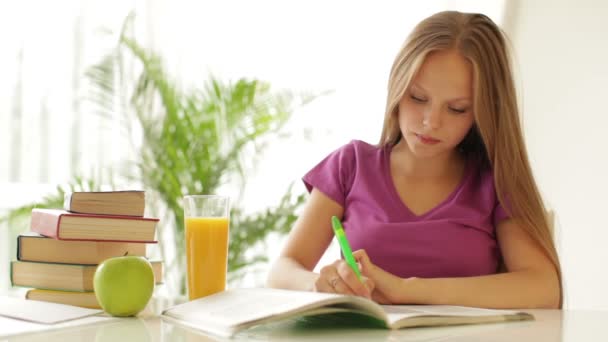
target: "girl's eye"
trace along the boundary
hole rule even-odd
[[[449,109],[454,112],[460,114],[465,113],[466,111],[466,109],[459,109],[450,107]]]
[[[411,99],[415,101],[416,102],[421,103],[425,103],[427,100],[423,98],[415,96],[416,95],[410,95]]]

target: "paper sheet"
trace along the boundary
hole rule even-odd
[[[5,296],[0,296],[0,316],[31,322],[45,324],[54,324],[99,314],[103,312],[102,310],[96,310],[61,304],[30,300]]]
[[[0,341],[7,337],[25,334],[29,334],[43,332],[93,324],[118,320],[119,318],[102,316],[92,316],[56,324],[43,324],[14,319],[0,316]]]

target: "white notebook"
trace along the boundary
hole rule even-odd
[[[5,296],[0,296],[0,316],[37,323],[48,324],[53,324],[104,313],[102,310],[89,309],[68,305],[30,300],[23,299]]]
[[[0,341],[4,341],[4,338],[20,335],[44,332],[63,329],[80,326],[103,323],[114,321],[120,319],[118,318],[106,316],[91,316],[55,324],[46,324],[36,323],[0,316]]]
[[[60,304],[29,300],[4,296],[0,296],[0,338],[28,333],[32,333],[103,322],[115,320],[117,318],[99,315],[104,311],[83,308]]]

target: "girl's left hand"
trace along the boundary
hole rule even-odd
[[[353,255],[357,261],[364,276],[372,280],[375,286],[372,295],[372,299],[381,304],[403,304],[403,302],[400,298],[400,293],[405,291],[403,279],[385,271],[372,263],[365,250],[361,249],[353,252]]]

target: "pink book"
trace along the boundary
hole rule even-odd
[[[75,213],[57,209],[33,209],[31,216],[31,231],[38,233],[42,235],[60,240],[103,241],[156,243],[155,239],[156,225],[159,219],[130,216],[104,215]]]

